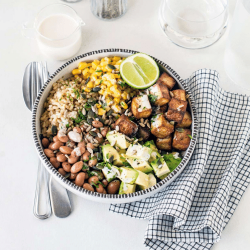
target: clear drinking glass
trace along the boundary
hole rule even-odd
[[[105,20],[112,20],[122,16],[126,13],[127,9],[127,0],[91,0],[91,10],[94,15],[100,19]]]
[[[235,83],[243,89],[250,90],[250,0],[238,0],[234,14],[233,20],[232,21],[232,25],[227,42],[225,53],[224,62],[225,69],[227,74],[231,79]]]
[[[228,15],[227,6],[227,0],[162,0],[159,12],[159,19],[160,25],[164,32],[172,42],[182,47],[192,49],[204,48],[213,44],[223,35],[227,26]]]

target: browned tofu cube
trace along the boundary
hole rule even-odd
[[[186,91],[181,89],[178,89],[171,91],[173,95],[173,97],[179,100],[183,101],[187,101],[186,98]]]
[[[159,77],[159,78],[157,82],[161,83],[168,87],[169,90],[171,90],[174,86],[176,82],[174,79],[175,78],[173,78],[165,72]]]
[[[151,101],[153,101],[155,105],[160,106],[167,104],[171,99],[169,91],[166,85],[160,83],[156,83],[151,87],[149,89]]]
[[[181,123],[182,120],[186,111],[187,105],[187,101],[182,101],[175,98],[172,98],[169,104],[169,108],[167,113],[166,114],[167,119],[170,121],[174,121],[178,123]]]
[[[143,96],[134,97],[132,100],[131,106],[131,110],[134,116],[138,119],[143,118],[147,118],[151,115],[152,111],[152,108],[147,95],[143,95]]]
[[[191,136],[191,131],[190,129],[186,129],[180,128],[182,129],[178,129],[179,131],[176,130],[174,134],[173,142],[172,144],[173,148],[177,149],[178,150],[185,151],[188,147],[190,143],[191,138],[190,139],[189,135]]]
[[[158,138],[165,138],[171,134],[174,130],[174,125],[170,124],[165,118],[163,115],[157,115],[157,116],[152,118],[151,121],[151,133],[154,135]]]
[[[169,137],[163,138],[157,138],[156,143],[157,148],[162,150],[171,151],[172,149],[172,135],[167,136]]]
[[[188,128],[190,127],[192,123],[192,119],[191,114],[187,111],[186,111],[183,118],[181,123],[177,124],[177,126],[175,127],[180,128]]]
[[[135,135],[138,129],[138,126],[125,115],[124,114],[115,122],[115,126],[118,126],[119,128],[119,132],[120,132],[126,135],[131,137]]]

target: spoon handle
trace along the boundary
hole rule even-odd
[[[37,179],[35,196],[33,210],[34,215],[39,219],[43,219],[42,220],[49,218],[51,214],[51,208],[49,191],[48,178],[48,174],[44,167],[41,165],[41,161],[39,160],[38,164]],[[40,202],[41,196],[43,196],[45,200],[45,213],[40,213]]]

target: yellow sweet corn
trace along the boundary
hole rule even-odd
[[[85,68],[82,72],[82,73],[85,77],[89,72],[89,69],[87,68]]]
[[[123,101],[122,100],[121,105],[124,109],[127,109],[128,107],[128,105]]]
[[[113,61],[117,61],[121,60],[121,57],[114,56],[113,59]]]
[[[118,97],[114,98],[114,103],[119,104],[120,100],[120,98],[116,98]]]
[[[98,108],[101,108],[101,104],[96,104],[97,109]]]
[[[91,81],[90,80],[87,84],[87,88],[93,88],[94,87],[94,83]]]
[[[82,70],[86,68],[87,66],[88,68],[88,64],[85,62],[80,62],[78,66],[78,69]]]
[[[106,113],[106,111],[104,109],[100,108],[98,110],[98,115],[102,116],[102,115]]]
[[[92,91],[88,88],[84,87],[83,91],[84,90],[85,92],[89,92]]]
[[[81,74],[81,70],[79,69],[73,69],[72,72],[73,75]]]

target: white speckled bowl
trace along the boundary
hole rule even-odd
[[[95,59],[100,59],[104,57],[117,56],[125,57],[138,52],[125,49],[104,49],[86,53],[76,57],[66,63],[53,73],[41,90],[35,102],[32,114],[32,130],[34,141],[39,157],[50,174],[63,186],[70,191],[84,198],[98,202],[109,203],[122,203],[140,200],[156,193],[171,183],[183,170],[190,159],[191,156],[195,147],[197,136],[193,137],[184,157],[178,167],[166,178],[151,188],[133,193],[120,195],[102,194],[96,192],[92,192],[76,185],[65,178],[53,167],[43,151],[43,148],[39,136],[41,132],[40,123],[40,118],[43,111],[43,105],[52,87],[52,84],[63,76],[66,78],[70,76],[73,69],[77,67],[79,62],[84,61],[91,61]],[[194,102],[187,86],[177,73],[166,64],[154,58],[161,68],[167,71],[177,82],[180,89],[185,89],[189,96],[189,106],[193,121],[192,126],[192,135],[198,134],[198,124],[196,111],[194,106]]]

